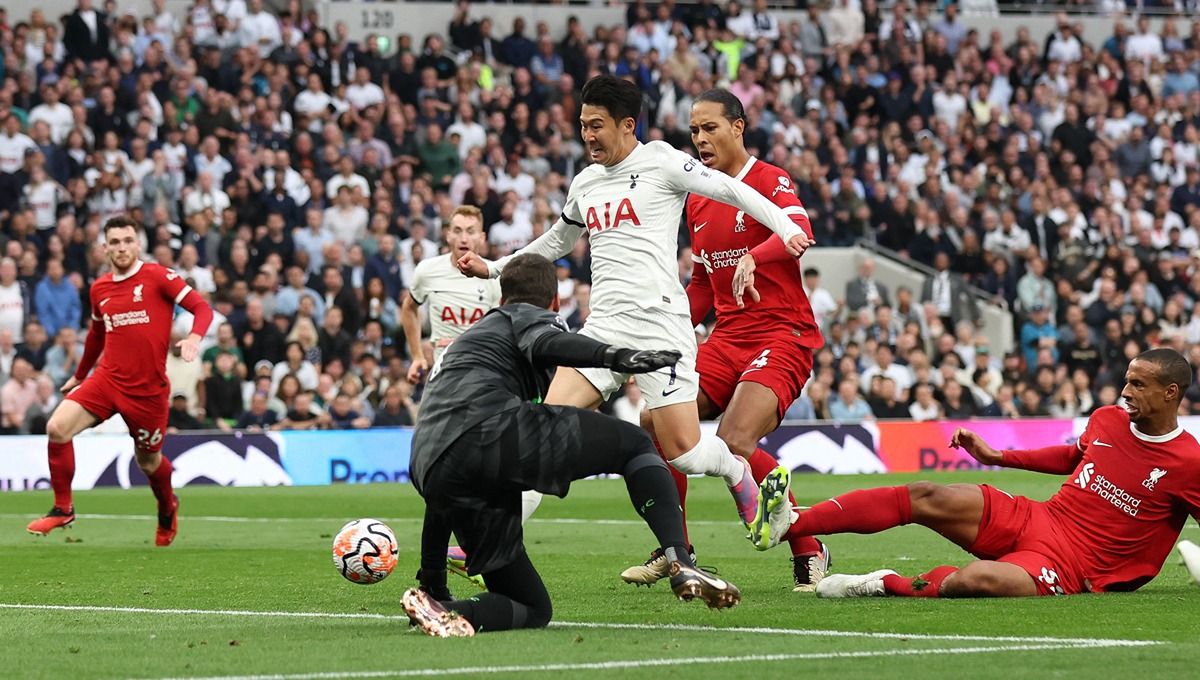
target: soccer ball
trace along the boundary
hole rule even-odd
[[[384,523],[374,519],[367,518],[352,521],[343,526],[334,539],[332,550],[333,564],[343,577],[355,583],[367,585],[381,581],[393,571],[397,563],[397,546],[394,532]]]

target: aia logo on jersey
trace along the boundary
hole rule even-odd
[[[608,202],[604,203],[602,207],[593,206],[588,208],[585,219],[586,225],[589,231],[602,231],[617,228],[623,222],[630,222],[634,226],[640,226],[641,222],[633,208],[631,201],[624,197],[614,209],[612,203]]]
[[[143,302],[143,292],[144,284],[139,284],[134,287],[133,292],[133,302]]]
[[[1149,474],[1147,479],[1142,482],[1142,486],[1148,490],[1153,491],[1158,481],[1167,474],[1167,470],[1156,467],[1155,466]]]
[[[474,324],[478,321],[483,318],[485,311],[480,308],[469,309],[463,308],[454,308],[447,306],[442,308],[440,317],[441,321],[450,324],[460,326],[469,326]]]
[[[771,196],[774,197],[780,192],[795,194],[795,189],[791,187],[791,182],[789,178],[785,176],[779,176],[777,179],[778,185],[772,192]]]

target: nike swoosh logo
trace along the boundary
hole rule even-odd
[[[99,307],[103,307],[111,298],[103,298],[98,304]]]
[[[694,226],[694,233],[699,231],[706,226],[708,222],[706,222],[708,221],[704,222]]]
[[[662,391],[662,396],[665,397],[669,396],[683,388],[679,387],[669,391],[665,390]]]
[[[1094,439],[1091,445],[1102,447],[1113,448],[1113,445],[1103,442],[1098,439]]]

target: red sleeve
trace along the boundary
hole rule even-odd
[[[179,304],[188,291],[193,290],[187,284],[182,277],[173,270],[168,268],[159,266],[160,274],[157,278],[156,282],[163,297],[175,304]]]
[[[195,290],[185,285],[186,293],[178,303],[185,309],[194,315],[194,320],[191,333],[204,337],[214,317],[213,309]]]
[[[707,271],[702,261],[694,257],[693,273],[687,288],[687,293],[690,306],[691,322],[693,326],[701,324],[713,307],[714,301],[714,295]]]
[[[813,238],[812,226],[807,213],[796,195],[794,185],[788,177],[777,168],[769,167],[770,171],[760,174],[766,181],[757,183],[755,188],[787,213],[796,224],[801,227],[809,238]],[[758,265],[774,262],[783,261],[792,258],[778,235],[773,235],[750,251]],[[775,172],[781,173],[776,177]]]
[[[1002,452],[1001,466],[1051,474],[1067,475],[1074,470],[1083,456],[1083,452],[1080,446],[1080,441],[1076,443],[1060,445],[1031,450],[1010,450]]]
[[[77,380],[82,381],[89,373],[103,350],[105,342],[105,326],[102,320],[96,319],[93,315],[93,321],[87,334],[84,351],[74,376]]]

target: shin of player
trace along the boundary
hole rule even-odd
[[[120,412],[134,439],[136,461],[147,477],[158,504],[157,546],[170,545],[176,535],[178,502],[171,485],[172,464],[160,453],[167,420],[169,384],[164,371],[174,309],[177,304],[195,315],[190,335],[178,343],[183,360],[194,361],[199,353],[199,343],[213,318],[212,308],[172,270],[139,260],[138,224],[131,219],[117,216],[105,224],[106,249],[111,269],[91,286],[92,322],[77,371],[61,388],[66,396],[47,424],[49,466],[55,505],[47,515],[28,524],[28,532],[44,536],[54,529],[70,525],[76,519],[70,490],[75,470],[73,438],[87,428]]]

